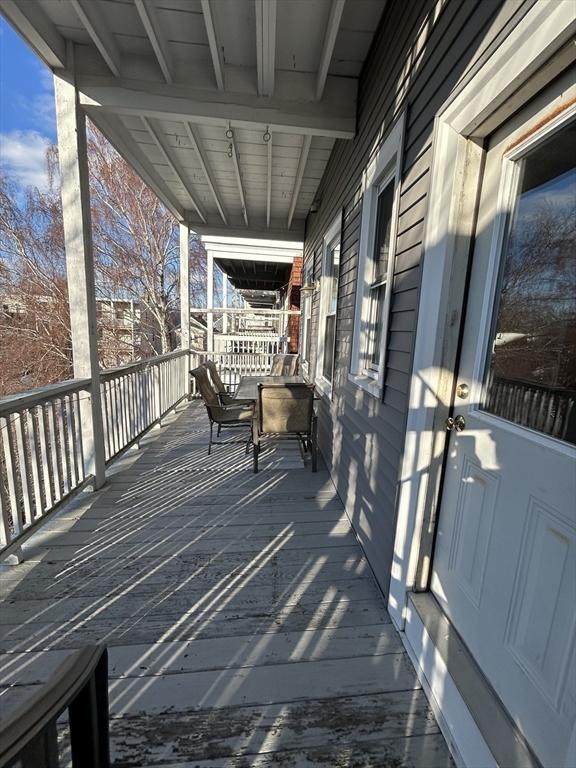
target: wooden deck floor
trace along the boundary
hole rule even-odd
[[[0,641],[2,676],[0,711],[4,714],[28,695],[73,649],[94,641],[107,642],[110,652],[111,745],[115,766],[342,766],[418,766],[433,768],[452,765],[447,748],[387,612],[325,468],[314,475],[291,450],[262,455],[262,472],[253,476],[250,460],[239,445],[215,447],[213,457],[206,456],[206,417],[195,404],[181,410],[143,449],[130,455],[101,492],[83,495],[25,545],[26,562],[3,569]]]

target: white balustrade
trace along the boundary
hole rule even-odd
[[[210,359],[216,364],[220,377],[231,393],[235,391],[242,376],[256,376],[269,374],[274,356],[274,352],[259,353],[208,352],[191,350],[191,368],[195,367],[206,360]],[[192,382],[191,393],[194,397],[198,395],[194,382]]]
[[[38,524],[75,491],[93,479],[86,469],[88,465],[81,428],[81,404],[90,398],[90,379],[74,379],[13,396],[0,398],[0,553],[5,556],[16,549]],[[106,462],[112,459],[132,444],[189,394],[190,353],[186,350],[179,350],[168,354],[101,372],[100,376],[104,429],[104,447]]]

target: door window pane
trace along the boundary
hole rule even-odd
[[[519,424],[576,444],[576,151],[576,123],[571,123],[536,148],[520,161],[518,189],[505,243],[487,376],[484,410]]]

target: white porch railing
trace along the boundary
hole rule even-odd
[[[273,354],[285,351],[286,342],[277,335],[253,334],[214,334],[214,348],[216,352],[221,353],[248,354]]]
[[[81,403],[90,399],[90,379],[78,379],[63,382],[26,393],[0,399],[0,551],[5,555],[15,550],[34,528],[74,492],[94,478],[87,472],[88,460],[85,451],[81,425]],[[189,394],[189,354],[186,349],[100,373],[104,434],[104,451],[106,462],[111,460],[129,446]]]
[[[100,376],[106,462],[109,461],[126,448],[189,394],[189,353],[183,349],[168,354],[101,372]]]
[[[274,352],[239,354],[228,352],[208,352],[191,350],[191,368],[195,367],[209,359],[215,362],[222,381],[229,389],[233,393],[236,389],[242,376],[252,376],[267,375],[270,371],[274,355]],[[191,392],[193,396],[198,396],[194,381],[191,385]]]
[[[87,469],[91,457],[87,456],[82,431],[82,401],[89,401],[91,380],[75,379],[17,395],[0,399],[0,553],[4,556],[18,547],[32,531],[42,521],[75,491],[94,479]],[[190,382],[189,370],[207,359],[211,359],[216,363],[222,380],[233,393],[242,376],[268,374],[275,353],[251,353],[211,352],[179,350],[172,353],[100,372],[100,383],[105,459],[108,463],[131,445],[180,402],[191,394],[197,395],[194,385]]]
[[[81,401],[88,398],[89,379],[75,379],[0,400],[0,548],[4,549],[17,540],[32,526],[87,480],[80,414]]]

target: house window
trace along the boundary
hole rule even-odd
[[[334,366],[336,319],[341,240],[341,223],[339,215],[324,237],[320,303],[318,338],[317,382],[322,390],[327,394],[331,393]]]
[[[300,355],[303,364],[307,369],[310,359],[312,303],[313,299],[312,295],[302,295],[301,305],[302,321],[302,329]],[[311,285],[313,278],[313,265],[312,262],[305,268],[303,285]]]
[[[390,256],[392,215],[395,186],[394,177],[381,185],[378,192],[375,237],[370,267],[371,275],[371,281],[368,287],[368,320],[366,338],[366,364],[370,371],[378,372],[380,364],[380,356],[383,320],[383,306],[386,294]]]
[[[377,155],[365,171],[361,223],[355,317],[350,378],[358,385],[375,395],[380,395],[383,387],[387,329],[394,265],[394,243],[395,237],[404,117],[402,116],[393,126]]]

